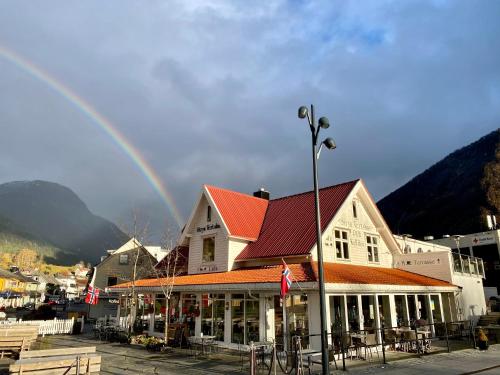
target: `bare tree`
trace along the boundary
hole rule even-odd
[[[161,261],[151,267],[157,280],[162,293],[165,298],[166,309],[165,314],[164,339],[166,344],[168,343],[169,321],[170,302],[174,287],[176,277],[185,272],[185,254],[181,253],[181,247],[174,246],[175,242],[172,235],[172,231],[167,229],[163,243],[168,252]]]

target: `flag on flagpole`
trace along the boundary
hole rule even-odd
[[[88,288],[86,297],[85,301],[87,304],[94,305],[98,303],[99,293],[100,292],[99,288],[89,285]]]
[[[288,292],[291,287],[292,283],[291,276],[291,272],[288,267],[288,266],[282,258],[282,263],[283,267],[281,281],[281,290],[280,294],[282,298],[284,298]]]

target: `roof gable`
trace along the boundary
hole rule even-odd
[[[224,223],[230,236],[242,238],[250,240],[255,240],[258,238],[266,213],[268,207],[269,201],[241,193],[212,186],[205,185],[205,188],[214,204]]]
[[[235,260],[241,260],[299,255],[308,254],[316,242],[316,230],[314,196],[315,192],[311,191],[270,201],[260,233],[256,241],[247,245]],[[322,231],[326,228],[359,180],[355,180],[321,189],[319,190]]]

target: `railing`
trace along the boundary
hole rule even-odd
[[[456,253],[452,253],[453,265],[454,272],[457,273],[476,275],[480,276],[484,278],[485,277],[483,261],[482,259],[466,255]]]
[[[333,329],[328,334],[328,348],[330,369],[340,369],[345,370],[354,365],[356,361],[363,360],[377,367],[394,359],[399,359],[407,357],[419,357],[432,353],[444,353],[476,346],[475,329],[471,321],[461,321],[430,323],[423,321],[416,321],[411,325],[392,327],[384,327],[364,330],[346,331]],[[280,345],[271,343],[266,346],[260,345],[255,346],[251,343],[249,353],[250,375],[259,374],[268,375],[274,373],[275,368],[286,374],[298,374],[315,373],[321,368],[321,351],[319,347],[320,334],[309,334],[301,336],[293,336],[287,345]]]
[[[39,327],[38,334],[43,335],[68,334],[73,332],[74,322],[75,324],[75,318],[69,319],[59,319],[55,318],[52,320],[22,320],[22,319],[15,321],[1,321],[0,326],[13,325],[33,325]],[[82,322],[83,324],[83,317]]]

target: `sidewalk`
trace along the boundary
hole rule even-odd
[[[85,346],[95,346],[102,357],[102,363],[101,374],[127,375],[131,374],[151,374],[188,375],[214,374],[237,375],[248,374],[248,366],[247,362],[243,372],[239,356],[219,353],[211,355],[207,358],[193,357],[188,352],[176,350],[166,353],[159,353],[149,352],[141,346],[102,342],[85,335],[80,335],[68,336],[47,336],[38,340],[38,349]],[[426,374],[449,375],[471,375],[476,373],[482,375],[500,374],[500,344],[490,346],[489,350],[484,352],[472,349],[466,349],[448,353],[436,354],[393,361],[386,365],[372,362],[357,362],[357,366],[349,366],[347,373],[340,370],[331,372],[336,375],[345,374],[376,374],[403,375]],[[317,366],[312,373],[317,374],[321,367]],[[267,375],[267,370],[259,373]]]
[[[474,374],[487,375],[500,374],[500,344],[490,346],[489,350],[483,352],[475,349],[466,349],[450,353],[446,353],[430,355],[419,358],[406,359],[393,362],[386,365],[379,365],[371,367],[361,367],[349,369],[348,374],[388,374],[393,375],[397,374],[406,375],[424,374],[441,375],[470,375]],[[334,371],[334,375],[346,373],[342,371]]]

